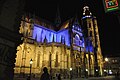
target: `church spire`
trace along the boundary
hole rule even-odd
[[[57,10],[55,21],[55,25],[58,30],[59,25],[61,24],[61,20],[60,15],[59,7],[58,5]]]

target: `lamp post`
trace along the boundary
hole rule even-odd
[[[31,71],[33,60],[31,58],[30,63],[30,80],[31,80]]]
[[[105,58],[105,60],[107,71],[107,76],[109,73],[109,67],[108,60],[109,62],[108,58]]]
[[[70,68],[70,80],[72,80],[72,68]]]

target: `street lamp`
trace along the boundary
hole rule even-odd
[[[105,58],[106,65],[107,69],[107,76],[109,73],[109,67],[108,60],[109,62],[108,58]]]
[[[31,71],[33,60],[31,58],[30,63],[30,80],[31,80]]]
[[[72,68],[70,68],[70,80],[72,80]]]
[[[108,58],[105,58],[105,61],[108,62]]]

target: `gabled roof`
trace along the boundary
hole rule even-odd
[[[25,15],[24,17],[27,18],[27,21],[25,20],[27,22],[31,22],[29,21],[32,20],[33,24],[36,24],[44,27],[52,30],[56,31],[56,27],[53,23],[49,21],[38,17],[34,15],[34,17],[31,17],[31,18]],[[79,24],[77,17],[75,17],[77,16],[73,17],[67,20],[61,24],[59,26],[57,31],[65,29],[69,27],[74,23],[75,24]]]

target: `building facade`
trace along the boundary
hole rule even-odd
[[[19,75],[21,74],[25,75],[30,73],[30,63],[29,63],[32,58],[33,62],[31,69],[32,74],[36,75],[34,76],[39,76],[42,72],[43,67],[47,67],[49,69],[49,73],[53,76],[54,76],[58,73],[59,73],[63,76],[62,77],[66,78],[70,76],[70,68],[72,68],[72,75],[74,75],[74,77],[78,77],[95,76],[104,74],[102,72],[103,65],[102,61],[103,59],[101,51],[100,44],[98,28],[96,17],[94,17],[90,11],[88,6],[86,6],[84,7],[83,16],[81,20],[78,20],[78,18],[76,17],[72,18],[61,24],[60,18],[59,16],[57,20],[56,18],[56,25],[52,25],[52,24],[46,21],[36,17],[37,16],[31,17],[23,15],[20,28],[20,33],[24,34],[23,35],[24,43],[17,47],[17,53],[15,66],[14,73]],[[78,22],[81,21],[81,26]]]

